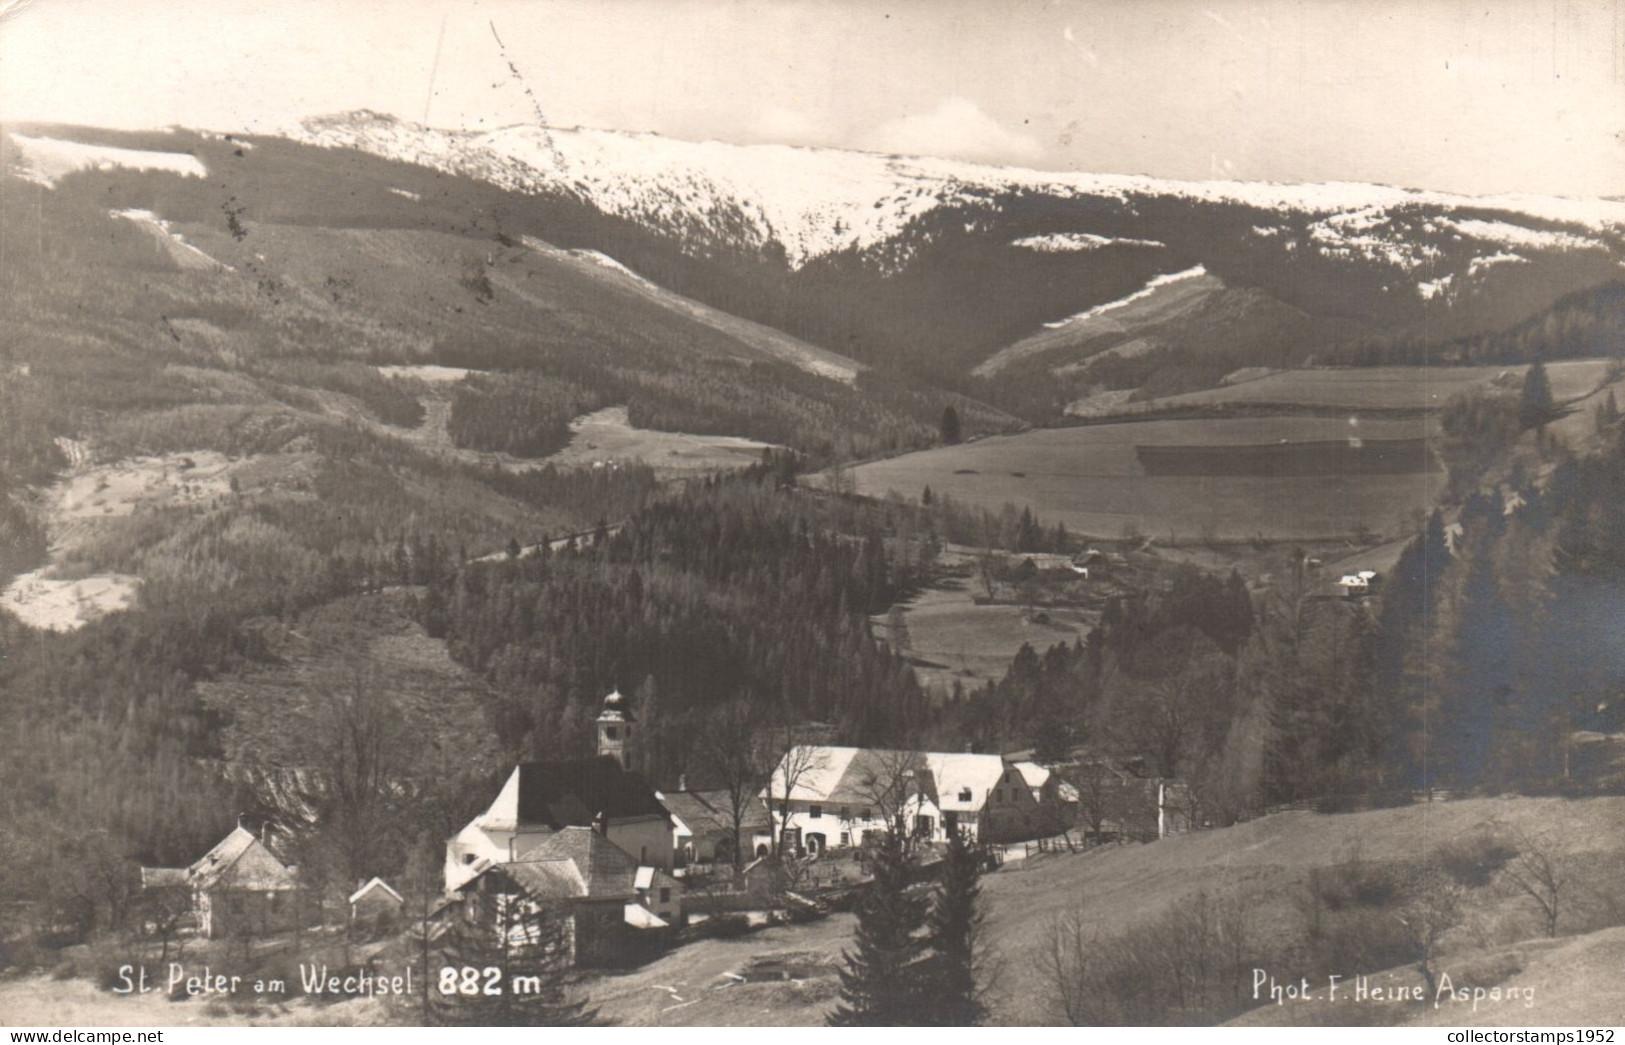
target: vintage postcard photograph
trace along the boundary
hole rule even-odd
[[[220,1027],[553,1027],[1175,1027],[1414,1028],[1472,1043],[1493,1028],[1564,1028],[1521,1040],[1606,1044],[1625,1023],[1625,0],[0,0],[0,1025],[78,1042],[100,1027],[198,1036]]]

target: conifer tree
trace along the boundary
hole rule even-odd
[[[939,428],[940,442],[945,445],[952,445],[961,442],[962,437],[961,422],[957,412],[952,405],[945,407],[940,420]]]
[[[1519,402],[1519,419],[1524,428],[1542,426],[1555,415],[1555,407],[1550,382],[1543,364],[1537,360],[1529,368],[1525,376]]]
[[[445,1026],[583,1026],[595,1023],[597,1015],[570,985],[573,933],[562,909],[551,904],[530,902],[523,894],[505,895],[481,892],[474,894],[471,908],[442,937],[432,982],[425,985],[431,996],[430,1016],[435,1024]]]
[[[979,909],[982,852],[961,831],[951,831],[941,873],[941,885],[933,904],[929,921],[929,944],[936,958],[928,986],[929,1014],[932,1023],[950,1026],[970,1026],[978,1023],[986,1012],[979,999],[978,974],[980,962],[982,915]]]
[[[833,1026],[891,1026],[918,1025],[925,1022],[916,972],[911,968],[923,948],[916,936],[926,923],[926,900],[906,894],[911,863],[903,842],[897,831],[886,831],[873,863],[873,880],[869,883],[859,909],[853,949],[844,953],[844,967],[839,970],[841,1003],[828,1020]]]

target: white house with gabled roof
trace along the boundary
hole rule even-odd
[[[1025,837],[1040,829],[1040,797],[1016,764],[999,755],[963,753],[917,752],[820,745],[794,748],[780,760],[761,796],[768,807],[776,835],[793,846],[811,851],[862,845],[867,834],[886,830],[890,819],[912,837],[942,843],[956,830],[963,830],[973,839],[996,841]]]

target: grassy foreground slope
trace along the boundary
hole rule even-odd
[[[1147,845],[1097,850],[1087,854],[1044,856],[1014,864],[985,879],[988,941],[1006,972],[993,998],[994,1019],[1005,1024],[1053,1023],[1060,1017],[1043,976],[1033,972],[1050,925],[1058,915],[1076,909],[1105,946],[1192,901],[1199,894],[1241,906],[1247,939],[1276,948],[1304,933],[1305,900],[1311,875],[1356,860],[1398,869],[1444,853],[1486,829],[1517,830],[1548,840],[1569,881],[1570,910],[1559,919],[1559,934],[1615,930],[1625,906],[1625,797],[1579,799],[1485,798],[1338,815],[1295,812],[1278,814],[1226,829],[1177,836]],[[1473,966],[1482,983],[1484,954],[1528,941],[1542,933],[1531,902],[1492,873],[1485,884],[1466,890],[1463,920],[1442,940],[1438,967],[1447,972]],[[1618,995],[1600,989],[1609,972],[1588,966],[1618,948],[1601,937],[1592,945],[1577,937],[1559,945],[1585,964],[1571,971],[1599,985],[1598,991],[1538,991],[1527,1018],[1540,1025],[1599,1025],[1619,1020]],[[1390,1022],[1390,1018],[1350,1006],[1338,1015],[1341,1023]],[[1272,964],[1269,971],[1282,981],[1295,981],[1310,970]],[[1400,968],[1395,976],[1413,986],[1423,981],[1411,968]],[[1517,960],[1497,966],[1506,978],[1519,974]],[[1394,912],[1375,909],[1360,914],[1376,923]],[[1359,969],[1351,954],[1346,976],[1389,968]],[[1419,1005],[1409,1016],[1420,1019],[1435,1010]],[[1529,977],[1543,976],[1531,955]]]

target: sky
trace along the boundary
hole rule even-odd
[[[1376,182],[1457,192],[1625,196],[1625,0],[861,0],[0,0],[0,118],[124,127],[179,126],[270,133],[305,116],[367,108],[442,127],[477,129],[532,122],[652,132],[684,139],[839,147],[1039,168],[1195,179]]]

